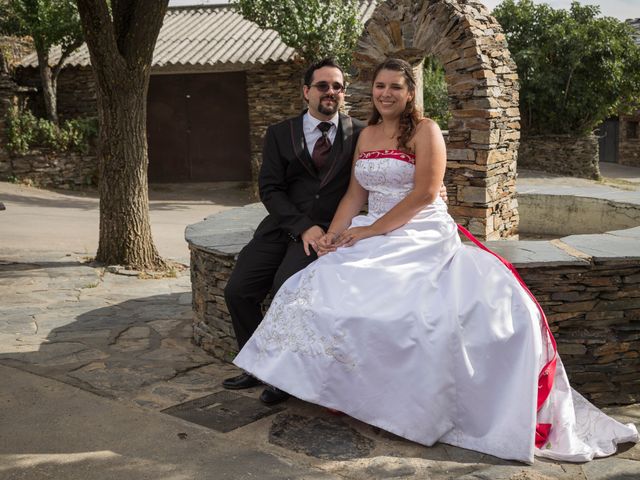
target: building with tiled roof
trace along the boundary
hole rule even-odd
[[[636,32],[633,36],[635,40],[636,44],[640,46],[640,18],[635,18],[637,19],[629,19],[625,22],[634,28],[635,28]]]
[[[194,71],[203,70],[209,71],[213,68],[227,70],[242,70],[269,63],[293,61],[295,57],[294,49],[285,45],[275,31],[262,29],[254,23],[244,18],[230,5],[196,5],[198,6],[169,7],[154,50],[152,68],[156,71],[165,71],[189,69]],[[90,66],[89,53],[85,44],[70,55],[64,65],[75,67]],[[371,16],[376,5],[376,0],[360,0],[360,18],[363,23]],[[27,67],[37,67],[37,57],[35,53],[22,60],[21,65]],[[59,49],[52,51],[51,62],[56,62],[61,52]]]
[[[229,5],[201,5],[184,7],[169,7],[155,47],[151,72],[148,100],[149,176],[151,182],[250,180],[261,154],[263,133],[269,124],[298,113],[303,106],[300,88],[302,65],[297,61],[295,51],[283,43],[276,31],[262,29],[244,18]],[[84,44],[68,57],[58,80],[58,108],[61,119],[96,114],[95,92],[88,50]],[[40,85],[36,55],[32,54],[21,60],[16,76],[21,84],[36,87]],[[376,6],[377,0],[360,0],[360,11],[362,23],[371,16]],[[52,51],[51,62],[57,62],[59,51]]]
[[[631,166],[640,167],[640,110],[627,115],[621,115],[616,119],[610,119],[605,122],[605,126],[609,123],[609,130],[608,134],[615,139],[609,141],[609,152],[602,153],[600,158],[613,159],[618,163]],[[640,49],[640,18],[626,20],[626,23],[635,29],[634,39]],[[607,138],[605,137],[600,145],[607,149]]]
[[[157,70],[186,68],[193,69],[204,69],[212,67],[222,67],[226,69],[244,69],[266,63],[292,60],[295,54],[294,50],[283,43],[275,31],[262,29],[252,22],[245,19],[231,7],[227,5],[169,7],[154,50],[152,67]],[[72,67],[90,66],[89,52],[85,44],[70,55],[64,65]],[[21,65],[29,67],[37,67],[37,58],[35,53],[22,60]],[[57,62],[61,51],[57,49],[52,52],[51,62]]]

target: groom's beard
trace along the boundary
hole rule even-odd
[[[324,115],[334,115],[338,111],[339,107],[339,103],[337,98],[333,95],[324,95],[320,100],[318,107],[318,111]],[[333,103],[327,104],[323,103],[324,99],[333,99]]]

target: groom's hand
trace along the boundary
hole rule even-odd
[[[448,203],[448,199],[446,187],[443,182],[440,190],[439,195],[445,203]]]
[[[325,233],[321,227],[314,225],[301,234],[301,238],[303,245],[304,250],[307,256],[311,255],[310,247],[317,252],[318,250],[318,243]]]

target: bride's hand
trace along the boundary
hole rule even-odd
[[[335,247],[349,247],[361,240],[367,238],[374,236],[375,234],[370,227],[354,227],[350,228],[341,234],[334,243]]]
[[[339,235],[333,232],[329,231],[323,235],[317,243],[318,248],[317,253],[318,257],[322,256],[328,253],[335,251],[337,247],[336,248],[335,242]]]

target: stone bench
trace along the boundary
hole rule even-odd
[[[640,402],[640,227],[598,234],[572,235],[549,241],[501,241],[485,242],[488,247],[514,264],[545,311],[573,386],[599,406]],[[266,213],[261,204],[252,204],[244,207],[228,210],[187,227],[185,236],[190,248],[194,319],[194,341],[217,358],[231,360],[237,349],[229,314],[224,301],[223,292],[238,253],[251,237],[255,228]]]

